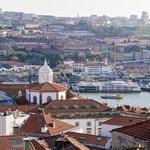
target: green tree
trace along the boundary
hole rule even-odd
[[[52,54],[50,55],[49,55],[45,58],[48,60],[49,64],[52,68],[55,67],[63,62],[63,61],[62,57],[58,54]]]

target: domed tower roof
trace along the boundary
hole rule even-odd
[[[38,73],[38,77],[39,83],[46,83],[47,82],[52,83],[53,81],[53,70],[47,65],[47,61],[45,59],[44,65],[39,69]]]
[[[44,64],[41,68],[40,68],[38,72],[41,73],[45,72],[48,73],[53,73],[53,71],[47,64],[46,58]]]

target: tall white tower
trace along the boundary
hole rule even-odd
[[[45,59],[44,65],[39,69],[38,74],[38,82],[41,83],[47,83],[45,82],[53,83],[53,70],[47,65],[47,61]]]

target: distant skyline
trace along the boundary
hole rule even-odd
[[[81,16],[85,16],[96,15],[100,16],[105,15],[112,17],[120,16],[124,16],[128,17],[132,14],[137,14],[140,18],[142,10],[143,11],[149,11],[150,4],[150,0],[0,0],[0,8],[5,11],[13,11],[29,13],[58,16],[73,17],[77,16],[78,13],[80,17]]]

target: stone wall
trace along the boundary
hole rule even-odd
[[[121,133],[119,132],[113,131],[112,134],[112,150],[126,150],[128,148],[134,147],[138,147],[140,145],[148,150],[148,142],[138,138],[135,138],[126,134]]]

